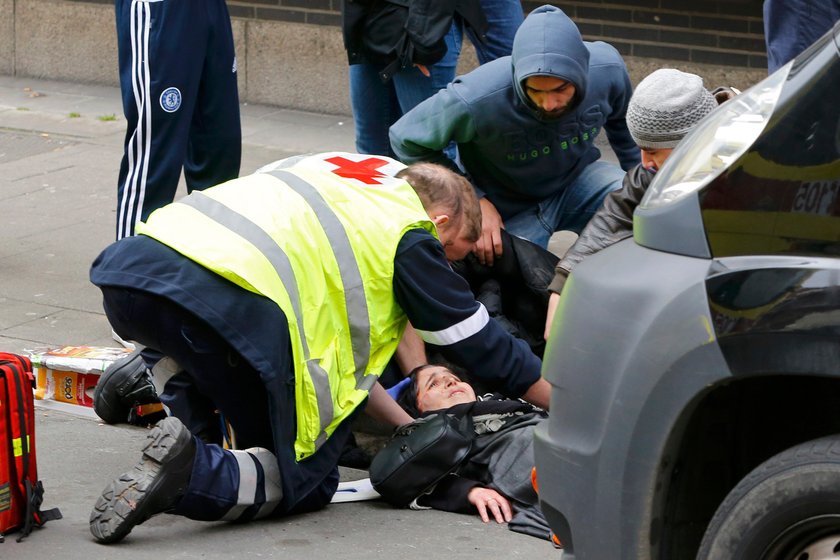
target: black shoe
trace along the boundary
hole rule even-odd
[[[111,424],[128,422],[131,409],[138,405],[150,404],[160,402],[153,383],[151,375],[139,351],[113,362],[105,371],[98,381],[94,392],[93,407],[98,416],[104,421]]]
[[[121,540],[137,525],[142,523],[154,515],[173,509],[185,492],[189,482],[195,453],[195,445],[189,430],[176,417],[168,417],[160,422],[150,431],[140,462],[132,469],[110,483],[103,491],[92,510],[89,523],[91,533],[101,543],[112,543]]]
[[[352,432],[346,442],[339,457],[338,462],[339,466],[363,470],[368,470],[370,466],[372,458],[365,450],[358,446],[355,436]]]

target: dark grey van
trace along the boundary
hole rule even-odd
[[[634,236],[593,256],[576,267],[563,291],[544,358],[543,375],[552,385],[551,418],[536,431],[535,451],[541,506],[554,532],[564,545],[564,560],[684,559],[795,560],[840,558],[840,24],[794,61],[709,115],[677,148],[655,178],[634,217]]]

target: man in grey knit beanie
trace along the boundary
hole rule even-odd
[[[629,103],[626,118],[629,131],[641,152],[641,164],[627,172],[620,189],[609,194],[574,244],[557,264],[554,278],[548,288],[550,295],[545,334],[548,339],[554,313],[564,284],[573,267],[587,256],[632,235],[632,216],[655,174],[684,136],[720,104],[735,96],[738,92],[732,88],[718,88],[713,92],[706,91],[701,77],[674,69],[659,69],[650,74],[638,84]]]
[[[629,132],[642,152],[642,163],[646,168],[658,169],[676,145],[698,122],[719,105],[713,95],[704,87],[702,79],[696,75],[669,68],[655,70],[638,84],[629,103],[626,118]]]

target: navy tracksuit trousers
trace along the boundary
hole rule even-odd
[[[115,0],[121,90],[127,126],[124,155],[121,164],[118,183],[117,239],[133,235],[136,222],[147,218],[153,210],[171,202],[175,195],[182,167],[188,190],[203,189],[238,177],[241,154],[241,134],[235,53],[229,14],[224,0]]]

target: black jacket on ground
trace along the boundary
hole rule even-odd
[[[446,511],[475,514],[477,509],[468,501],[468,493],[476,486],[492,488],[510,500],[514,516],[509,524],[510,530],[549,540],[551,532],[538,505],[538,497],[531,483],[531,471],[534,465],[533,448],[533,430],[547,415],[543,410],[520,400],[506,399],[498,394],[488,394],[479,398],[478,402],[453,406],[446,411],[459,418],[466,413],[472,414],[475,431],[475,440],[466,461],[453,472],[441,480],[429,494],[420,497],[412,507],[418,508],[429,507]]]
[[[506,331],[526,342],[537,356],[542,357],[545,346],[543,335],[549,295],[546,289],[551,281],[558,258],[554,254],[527,240],[509,234],[501,229],[503,252],[494,262],[493,266],[482,265],[472,252],[463,260],[453,264],[453,269],[467,280],[477,300],[483,304],[492,318]]]

